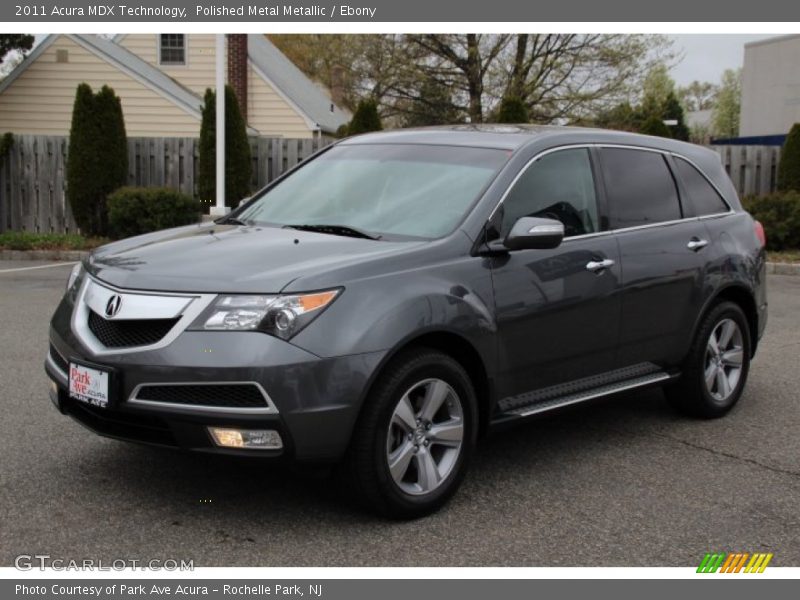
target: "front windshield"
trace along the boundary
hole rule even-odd
[[[508,158],[508,152],[493,149],[401,144],[340,145],[322,154],[255,199],[235,215],[238,220],[278,226],[301,226],[332,225],[351,228],[380,237],[405,236],[421,238],[439,238],[453,231],[477,197]]]

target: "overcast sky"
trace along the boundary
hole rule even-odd
[[[742,66],[744,53],[744,45],[749,42],[774,37],[770,35],[720,34],[688,34],[670,36],[674,41],[674,50],[683,55],[682,61],[673,68],[671,75],[679,86],[688,84],[695,80],[703,81],[718,82],[725,69],[732,68],[738,68]]]

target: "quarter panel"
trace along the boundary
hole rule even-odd
[[[766,325],[768,308],[766,270],[766,252],[756,237],[752,218],[746,211],[706,218],[702,220],[712,244],[703,292],[704,306],[709,305],[721,291],[733,285],[746,290],[752,295],[756,307],[758,320],[756,328],[759,338]]]

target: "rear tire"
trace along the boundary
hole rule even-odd
[[[463,479],[477,436],[477,404],[471,380],[461,365],[451,357],[436,350],[421,348],[402,352],[385,368],[367,399],[354,431],[352,441],[342,466],[355,497],[370,510],[391,518],[406,519],[421,517],[437,510],[453,496]]]
[[[726,301],[714,306],[704,318],[700,325],[684,365],[682,375],[678,382],[664,389],[667,399],[679,413],[700,418],[719,418],[728,413],[738,401],[741,396],[746,383],[750,365],[751,343],[749,324],[743,311],[736,303]]]

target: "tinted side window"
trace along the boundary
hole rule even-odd
[[[604,148],[602,152],[603,171],[607,190],[612,229],[617,229],[680,219],[681,211],[676,186],[665,160],[661,153],[628,149]]]
[[[680,158],[676,157],[674,161],[678,175],[682,181],[687,193],[691,199],[695,207],[698,216],[728,212],[728,207],[715,189],[701,173],[692,165],[687,161]]]
[[[566,237],[598,232],[598,215],[594,181],[588,148],[557,151],[543,156],[528,167],[509,192],[503,204],[503,218],[501,235],[505,236],[519,217],[526,216],[556,219],[564,224]]]

